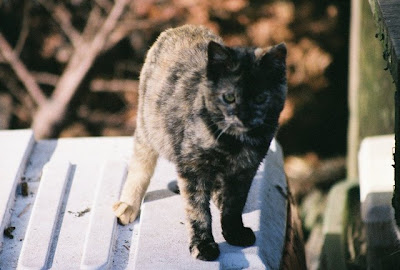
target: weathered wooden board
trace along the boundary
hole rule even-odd
[[[26,163],[29,157],[34,144],[33,133],[29,130],[19,130],[17,131],[0,131],[0,251],[3,243],[3,232],[10,224],[10,220],[11,214],[10,209],[14,203],[14,201],[17,185],[20,181],[26,166]]]
[[[395,113],[394,127],[395,139],[394,163],[395,171],[395,185],[393,199],[393,204],[395,211],[395,217],[397,225],[400,226],[400,92],[400,15],[400,2],[396,0],[369,0],[371,7],[378,29],[376,36],[378,38],[382,41],[383,49],[383,57],[387,62],[387,69],[389,69],[392,75],[396,88],[394,113]]]
[[[0,255],[0,269],[158,269],[162,267],[172,269],[243,269],[290,269],[295,263],[305,269],[303,248],[301,239],[297,237],[300,227],[291,225],[297,217],[288,201],[289,193],[283,168],[282,150],[274,140],[267,158],[255,178],[244,214],[244,224],[252,227],[258,237],[256,245],[246,248],[239,248],[228,245],[223,239],[220,228],[218,211],[213,206],[214,224],[213,230],[222,252],[219,260],[207,263],[193,259],[189,254],[182,200],[179,196],[168,190],[168,183],[176,178],[174,165],[160,158],[141,213],[141,220],[125,226],[118,226],[112,211],[112,205],[117,199],[126,174],[126,165],[131,155],[133,138],[128,137],[78,138],[72,139],[44,140],[36,143],[31,154],[29,146],[33,143],[32,134],[4,131],[15,140],[19,142],[17,146],[10,144],[0,132],[0,147],[19,154],[16,160],[9,158],[1,153],[0,175],[12,180],[0,182],[0,195],[9,186],[7,195],[3,204],[4,212],[9,214],[6,224],[17,228],[12,232],[14,239],[4,238],[4,247]],[[29,192],[28,197],[17,194],[14,201],[15,187],[22,177],[28,182]],[[5,174],[4,165],[14,168],[11,175]],[[24,141],[18,140],[18,135],[25,134]],[[287,262],[282,265],[282,254]],[[21,166],[26,163],[28,167]]]
[[[286,238],[286,229],[288,202],[288,188],[283,167],[282,150],[274,139],[268,153],[253,182],[243,216],[245,226],[251,227],[255,233],[257,240],[255,245],[247,248],[235,247],[227,244],[222,235],[218,208],[212,205],[211,210],[213,217],[213,231],[214,237],[221,250],[221,254],[218,261],[210,262],[198,261],[191,257],[188,248],[188,238],[185,226],[186,222],[182,199],[167,189],[168,183],[176,179],[176,174],[173,164],[160,160],[149,188],[149,192],[144,202],[140,223],[140,234],[138,239],[134,263],[131,267],[135,269],[147,270],[164,268],[169,269],[273,269],[279,269],[284,251]],[[155,257],[154,249],[158,249]]]
[[[400,15],[400,2],[396,0],[369,0],[375,19],[378,29],[376,36],[378,39],[382,41],[383,49],[383,56],[387,62],[392,75],[395,82],[398,87],[400,84]]]

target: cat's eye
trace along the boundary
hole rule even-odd
[[[225,93],[224,95],[223,93],[223,97],[222,95],[224,102],[225,102],[229,104],[233,103],[234,101],[235,103],[235,95],[232,93]]]
[[[265,102],[267,97],[266,95],[257,95],[254,100],[256,104],[261,104]]]

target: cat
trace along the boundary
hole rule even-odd
[[[184,201],[190,240],[189,250],[192,256],[201,260],[215,260],[220,254],[219,248],[212,235],[211,225],[210,200],[212,199],[221,212],[221,225],[224,238],[230,244],[240,246],[252,246],[255,242],[255,235],[251,229],[243,226],[242,213],[253,178],[269,147],[271,141],[277,131],[279,115],[283,108],[287,90],[286,75],[286,47],[284,43],[268,48],[246,48],[225,46],[221,38],[203,26],[184,25],[180,27],[166,30],[160,35],[148,52],[140,76],[137,124],[133,154],[127,179],[122,191],[120,201],[114,204],[113,209],[121,224],[128,224],[136,218],[143,198],[153,173],[159,155],[176,164],[180,193]]]

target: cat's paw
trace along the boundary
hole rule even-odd
[[[209,241],[204,241],[197,244],[192,244],[190,247],[190,252],[191,254],[194,258],[206,261],[211,261],[217,259],[220,253],[219,248],[217,243]]]
[[[119,223],[123,225],[126,225],[131,222],[134,221],[138,214],[138,209],[134,209],[131,205],[129,205],[126,203],[119,201],[120,202],[116,202],[113,206],[113,209],[114,213],[118,219]]]
[[[231,232],[223,231],[223,235],[225,239],[229,244],[237,246],[241,246],[245,247],[250,246],[254,244],[256,239],[254,232],[250,228],[246,227],[243,227],[239,230],[235,230],[237,231]]]

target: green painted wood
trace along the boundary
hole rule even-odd
[[[377,31],[375,21],[371,13],[371,9],[364,0],[361,4],[361,11],[362,13],[361,22],[360,57],[360,84],[359,89],[360,135],[360,139],[370,136],[389,134],[394,133],[394,100],[395,86],[392,78],[389,72],[385,69],[387,64],[383,57],[382,49],[379,39],[374,37]]]
[[[330,191],[328,195],[326,209],[324,214],[323,229],[323,238],[324,236],[319,269],[346,269],[346,233],[345,233],[348,222],[348,217],[347,212],[349,197],[349,191],[358,185],[349,181],[342,181],[335,185]]]
[[[395,100],[395,106],[393,110],[395,116],[393,129],[395,132],[395,137],[396,143],[394,156],[395,166],[395,187],[393,199],[393,204],[395,211],[396,222],[400,227],[400,149],[399,151],[400,144],[399,139],[400,141],[400,111],[399,106],[400,106],[398,90],[400,90],[400,8],[400,1],[396,0],[369,0],[370,6],[374,17],[377,30],[376,37],[382,42],[382,55],[387,64],[386,69],[390,70],[395,86],[397,90],[394,100]]]
[[[390,71],[397,86],[399,86],[400,82],[400,21],[400,2],[397,0],[369,0],[372,12],[374,16],[375,22],[378,30],[376,34],[377,38],[381,41],[383,49],[383,56],[387,63],[387,67]]]
[[[348,146],[348,179],[358,179],[357,166],[357,157],[360,143],[363,138],[378,135],[393,134],[395,123],[395,106],[394,97],[396,90],[396,86],[393,78],[388,70],[388,64],[383,55],[392,60],[395,54],[389,57],[382,48],[382,41],[389,45],[389,39],[383,30],[376,25],[379,19],[375,19],[371,7],[366,0],[352,0],[352,18],[350,48],[349,95],[350,112]],[[396,70],[393,60],[392,61],[391,69]],[[397,52],[392,45],[390,51]]]

